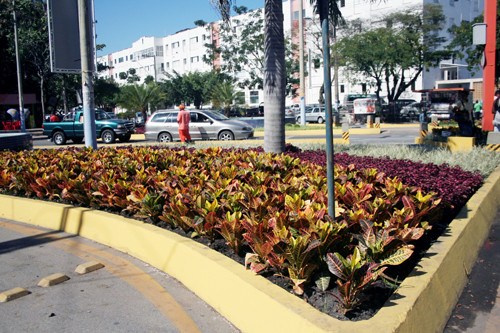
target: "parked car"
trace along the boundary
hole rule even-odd
[[[137,127],[141,127],[144,126],[146,119],[144,119],[144,116],[142,112],[136,112],[135,123]],[[146,115],[147,117],[147,114]]]
[[[189,130],[192,140],[225,140],[246,139],[254,137],[254,128],[242,121],[230,119],[216,111],[204,110],[190,110],[189,112],[191,117]],[[162,142],[171,142],[180,140],[178,130],[177,117],[179,110],[159,110],[152,115],[145,124],[145,136],[147,140],[152,140]]]
[[[290,107],[285,107],[285,116],[290,116],[295,117],[295,113],[294,109],[293,109]]]
[[[69,139],[76,143],[81,143],[84,138],[84,130],[83,111],[79,110],[66,114],[61,122],[44,122],[42,126],[43,128],[43,135],[45,135],[52,139],[56,145],[63,145]],[[121,119],[111,119],[105,111],[101,110],[94,110],[95,114],[96,136],[102,138],[104,143],[113,143],[117,137],[122,142],[126,142],[130,140],[131,136],[134,132],[134,124],[129,121]]]
[[[400,112],[401,117],[406,118],[412,119],[416,119],[421,112],[423,105],[422,103],[418,102],[414,102],[407,105],[403,106]]]
[[[305,116],[306,122],[316,122],[320,124],[324,123],[325,119],[326,121],[326,116],[325,109],[324,107],[317,106],[310,108],[306,108]],[[299,114],[296,118],[296,122],[300,124],[301,118],[300,112]]]

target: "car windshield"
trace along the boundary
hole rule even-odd
[[[96,111],[95,114],[95,119],[98,120],[106,120],[111,119],[109,115],[106,112],[102,111]]]
[[[225,120],[229,120],[229,118],[224,115],[221,114],[217,112],[209,111],[204,111],[204,113],[213,119],[218,121]]]

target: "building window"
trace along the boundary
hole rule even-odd
[[[259,102],[259,92],[257,91],[250,91],[250,104],[258,104]]]
[[[345,0],[340,0],[340,7],[345,7]]]
[[[118,60],[119,63],[123,63],[124,62],[124,58],[122,57],[121,56]]]
[[[156,56],[163,56],[163,47],[161,46],[156,46]]]
[[[343,93],[345,92],[345,86],[344,85],[340,85],[340,92]]]
[[[199,57],[197,56],[193,57],[190,58],[191,63],[196,63],[194,62],[198,63],[199,61]]]
[[[133,54],[132,54],[129,56],[130,60],[134,59],[133,58]]]
[[[299,11],[294,11],[292,15],[292,20],[299,20]],[[305,13],[305,9],[303,9],[303,17],[306,17]]]
[[[114,60],[114,64],[116,64],[117,63],[115,58]]]
[[[455,0],[449,0],[449,5],[452,7],[456,6],[455,5]]]
[[[361,86],[363,94],[364,93],[366,93],[366,83],[362,83]]]
[[[183,62],[184,65],[187,64],[187,59],[185,58],[184,57]]]

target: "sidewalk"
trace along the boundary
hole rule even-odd
[[[18,287],[28,290],[31,294],[0,304],[0,312],[1,332],[103,332],[197,332],[230,333],[239,331],[218,313],[171,276],[131,256],[84,238],[63,232],[43,229],[0,218],[0,297],[6,291]],[[103,268],[81,275],[74,271],[77,266],[91,260],[96,260],[104,264]],[[62,274],[70,278],[59,284],[48,287],[37,286],[42,279],[56,273]]]
[[[474,266],[471,272],[467,283],[444,330],[444,333],[453,333],[470,332],[479,333],[500,332],[500,211],[487,239],[483,246]]]

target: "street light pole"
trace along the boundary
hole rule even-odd
[[[19,47],[18,42],[18,38],[17,19],[15,7],[15,0],[12,0],[12,10],[14,29],[14,39],[15,45],[16,65],[17,75],[18,87],[19,109],[21,128],[21,132],[26,132],[25,116],[24,109],[23,95],[22,80],[20,60]]]
[[[95,120],[95,114],[93,108],[94,105],[93,72],[94,63],[93,58],[94,54],[93,50],[92,31],[90,24],[90,8],[91,10],[90,0],[78,0],[78,13],[80,36],[80,49],[81,59],[82,81],[82,96],[84,120],[84,128],[85,146],[97,149],[97,142]]]
[[[303,5],[303,0],[299,0],[300,5],[299,8],[299,55],[300,73],[299,71],[300,77],[300,113],[301,125],[304,126],[306,125],[305,108],[305,89],[304,56],[304,28]]]
[[[330,67],[330,60],[329,25],[328,19],[329,7],[328,0],[318,0],[320,3],[320,18],[322,29],[323,50],[324,84],[324,89],[326,113],[326,140],[327,146],[326,150],[327,160],[327,178],[328,200],[328,213],[331,218],[335,218],[335,196],[334,173],[334,159],[333,136],[332,101],[331,87],[330,74],[331,76]]]

